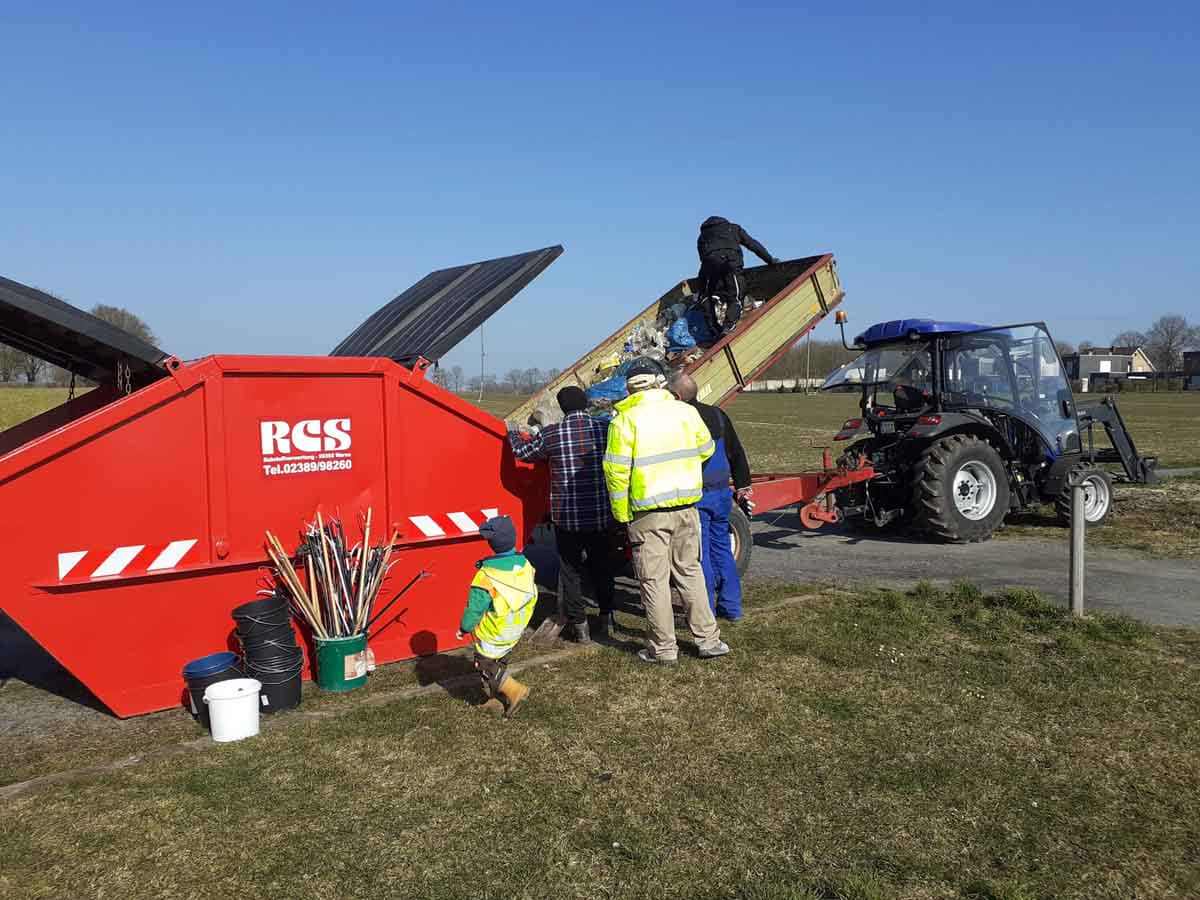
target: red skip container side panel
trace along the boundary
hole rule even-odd
[[[422,570],[430,573],[375,626],[371,646],[382,663],[458,647],[454,634],[476,560],[488,551],[475,529],[492,510],[511,515],[526,538],[547,510],[545,472],[512,459],[503,423],[388,359],[214,356],[187,364],[169,363],[171,375],[0,456],[0,509],[22,512],[0,518],[0,607],[115,713],[123,718],[179,704],[185,662],[236,645],[230,611],[260,590],[266,565],[263,533],[269,528],[290,548],[319,505],[325,516],[341,514],[355,537],[359,512],[374,509],[373,539],[394,526],[401,532],[380,606]]]

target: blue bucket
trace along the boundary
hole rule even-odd
[[[237,654],[229,651],[225,651],[208,655],[189,662],[183,669],[183,676],[187,684],[190,697],[191,712],[205,728],[209,728],[208,710],[203,701],[204,690],[210,685],[222,681],[243,677],[240,661]]]

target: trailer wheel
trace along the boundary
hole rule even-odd
[[[753,543],[749,518],[741,508],[735,504],[732,509],[729,517],[731,549],[739,576],[744,575],[748,568],[752,551]]]
[[[999,454],[989,443],[975,436],[958,434],[937,440],[922,452],[916,463],[913,496],[916,525],[933,536],[947,542],[962,543],[988,540],[1001,525],[1009,507],[1010,493],[1006,468]]]
[[[1073,473],[1084,473],[1084,517],[1088,526],[1102,525],[1107,519],[1112,509],[1113,490],[1111,477],[1107,471],[1088,465],[1074,467]],[[1063,525],[1069,526],[1071,522],[1071,489],[1069,484],[1064,487],[1055,501],[1058,518]]]

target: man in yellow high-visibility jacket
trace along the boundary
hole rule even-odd
[[[729,654],[730,647],[723,642],[709,603],[701,563],[700,523],[696,505],[703,495],[702,462],[714,453],[714,442],[696,410],[660,387],[664,379],[655,361],[641,358],[630,367],[626,376],[629,396],[615,405],[616,415],[609,427],[604,469],[614,518],[621,523],[627,523],[635,570],[648,623],[648,647],[637,656],[647,663],[674,664],[678,655],[670,588],[673,580],[685,604],[687,620],[702,659]]]

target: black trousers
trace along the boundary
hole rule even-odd
[[[615,574],[611,558],[608,532],[603,531],[589,532],[568,530],[555,527],[555,537],[560,563],[560,584],[563,611],[569,623],[580,623],[586,621],[586,605],[582,591],[583,575],[587,575],[592,585],[595,600],[602,614],[613,611]]]
[[[713,257],[702,260],[699,276],[701,291],[707,305],[706,312],[715,331],[724,332],[733,328],[741,317],[744,292],[744,276],[741,267],[734,261]],[[720,303],[726,308],[723,317],[718,317],[715,307]]]

